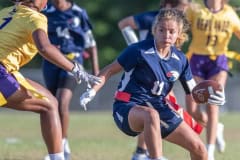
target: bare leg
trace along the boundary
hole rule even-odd
[[[59,113],[61,121],[62,128],[62,132],[63,138],[67,138],[68,136],[69,118],[69,106],[72,98],[73,92],[76,86],[77,85],[75,80],[74,77],[67,77],[63,79],[61,79],[60,78],[59,83],[64,83],[64,87],[63,85],[62,87],[57,89],[56,96],[57,99],[59,104]]]
[[[75,80],[74,77],[66,77],[63,79],[59,79],[59,83],[63,83],[64,85],[60,88],[58,88],[56,93],[56,97],[59,103],[59,113],[61,122],[62,130],[62,134],[63,138],[62,141],[62,145],[64,153],[64,156],[65,160],[69,160],[71,152],[68,140],[68,136],[69,120],[69,108],[73,93],[73,92],[77,85]]]
[[[158,158],[162,157],[162,142],[160,128],[160,120],[158,112],[153,109],[154,108],[142,107],[133,107],[130,111],[128,116],[129,122],[131,129],[137,132],[144,132],[144,137],[149,153],[149,157],[152,158]]]
[[[137,146],[142,148],[143,149],[147,150],[147,148],[144,138],[144,134],[142,133],[140,134],[139,134],[137,142]]]
[[[209,160],[214,159],[214,153],[217,136],[217,128],[219,121],[219,106],[213,105],[208,105],[207,110],[206,108],[208,118],[207,127],[207,136],[206,134],[207,140],[207,144],[209,156]],[[209,79],[214,80],[221,84],[224,88],[227,80],[227,73],[226,71],[222,71]]]
[[[198,135],[184,122],[182,122],[170,135],[165,138],[168,141],[176,144],[181,146],[186,149],[190,152],[191,160],[207,160],[207,152],[204,144]]]
[[[69,106],[72,95],[72,91],[68,89],[59,89],[57,90],[57,94],[56,96],[58,100],[59,104],[59,113],[61,121],[62,128],[62,132],[63,138],[67,138],[68,134],[69,120]]]
[[[61,131],[61,127],[58,112],[58,107],[57,109],[58,104],[56,100],[50,92],[39,84],[30,80],[29,81],[37,90],[39,92],[46,96],[48,98],[49,102],[45,100],[35,98],[32,94],[28,92],[23,88],[21,88],[17,91],[11,96],[7,99],[8,102],[6,107],[18,110],[35,112],[40,114],[40,119],[42,135],[45,142],[47,146],[48,152],[51,154],[58,153],[62,152],[61,144],[62,136]]]

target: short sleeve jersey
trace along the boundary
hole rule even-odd
[[[139,31],[139,35],[140,39],[141,40],[153,38],[152,31],[152,25],[158,13],[158,11],[147,11],[149,12],[145,12],[138,14],[137,14],[133,16],[135,23],[136,24]]]
[[[147,101],[162,101],[172,88],[175,81],[179,79],[182,83],[188,81],[192,79],[192,74],[187,60],[185,56],[182,52],[178,50],[174,47],[171,47],[171,51],[168,57],[163,59],[160,57],[155,47],[155,44],[153,39],[149,40],[143,40],[142,42],[136,43],[132,45],[127,48],[121,53],[117,59],[119,63],[124,69],[124,73],[118,87],[118,91],[130,93],[131,97],[130,101],[133,101],[139,104],[143,104]]]
[[[220,11],[216,13],[212,13],[204,4],[198,6],[190,7],[189,8],[186,13],[187,17],[191,24],[192,40],[189,48],[189,52],[196,54],[205,55],[218,55],[226,53],[228,49],[228,45],[231,38],[233,32],[240,31],[240,21],[237,14],[235,12],[232,7],[228,6],[229,5],[224,5],[224,8]]]
[[[49,22],[48,23],[48,29],[50,41],[55,45],[60,47],[60,50],[65,54],[72,52],[77,52],[81,53],[84,50],[85,46],[85,39],[84,37],[89,30],[92,30],[92,26],[91,24],[88,16],[86,10],[80,7],[74,3],[73,2],[72,7],[67,10],[63,11],[56,9],[53,5],[49,3],[48,8],[44,13],[47,17]]]
[[[42,14],[23,5],[17,5],[19,6],[14,6],[6,8],[0,11],[0,62],[6,67],[9,72],[12,71],[19,70],[19,68],[30,61],[37,53],[37,49],[33,40],[32,35],[33,32],[38,29],[41,29],[47,33],[47,21],[46,17]]]

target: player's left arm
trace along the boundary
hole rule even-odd
[[[85,34],[84,39],[85,37],[85,48],[88,53],[90,53],[91,57],[92,70],[94,75],[97,75],[99,73],[99,69],[98,54],[97,47],[95,39],[91,30],[88,30]]]

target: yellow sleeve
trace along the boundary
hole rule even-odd
[[[47,27],[47,19],[44,15],[39,13],[40,14],[33,14],[30,18],[29,27],[28,25],[29,30],[31,33],[32,34],[35,30],[40,29],[44,30],[47,34],[48,25]]]

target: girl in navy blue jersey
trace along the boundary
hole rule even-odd
[[[129,45],[133,43],[147,39],[151,39],[153,38],[152,31],[152,27],[154,20],[157,15],[159,11],[160,10],[155,10],[151,11],[147,11],[129,16],[124,18],[119,21],[118,26],[121,31],[124,38],[127,44]],[[137,139],[137,145],[136,150],[133,155],[131,160],[146,160],[147,158],[147,148],[142,134],[140,134]],[[191,0],[161,0],[160,3],[160,8],[174,8],[178,9],[182,11],[185,11],[188,6],[189,5]],[[174,94],[172,90],[169,94],[169,95],[174,97]]]
[[[48,5],[47,9],[44,13],[48,19],[48,32],[50,41],[58,48],[60,49],[65,56],[71,60],[83,65],[85,49],[86,51],[91,54],[92,70],[95,75],[99,72],[96,43],[93,36],[92,31],[92,26],[88,17],[86,10],[80,7],[76,4],[70,1],[64,0],[52,0]],[[63,138],[62,142],[64,150],[65,160],[70,160],[70,149],[68,143],[68,132],[67,134],[69,123],[69,107],[71,100],[73,92],[77,85],[72,74],[60,68],[49,61],[43,60],[43,73],[46,86],[57,99],[59,103],[59,113],[61,121]]]
[[[149,153],[149,160],[162,160],[162,138],[168,141],[176,144],[184,148],[189,151],[192,160],[207,160],[207,151],[200,137],[184,122],[180,116],[171,110],[166,102],[165,98],[172,88],[175,81],[180,80],[187,97],[191,98],[191,91],[195,84],[188,62],[185,56],[181,51],[176,48],[186,40],[187,34],[188,24],[182,12],[175,9],[161,9],[155,19],[152,29],[154,38],[149,40],[145,40],[138,43],[135,43],[126,48],[114,62],[107,66],[100,72],[99,76],[102,80],[101,84],[95,85],[80,97],[80,103],[84,106],[90,101],[111,76],[123,70],[125,70],[115,95],[115,100],[113,106],[113,115],[115,123],[122,132],[130,136],[136,136],[143,132],[146,143]],[[215,101],[217,96],[221,102],[225,100],[221,95],[212,95]]]

